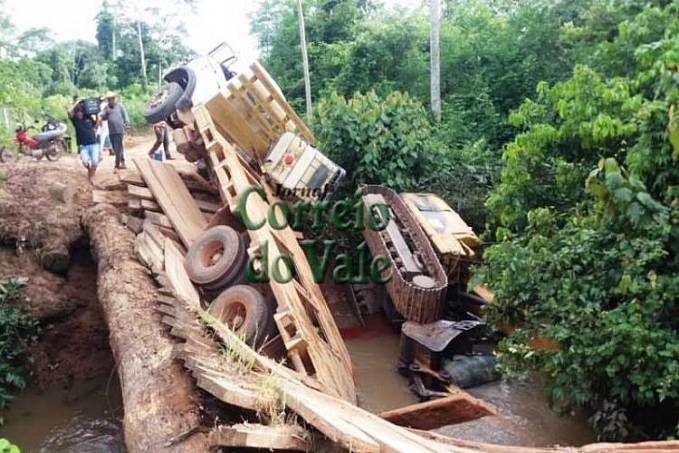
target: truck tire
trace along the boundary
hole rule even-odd
[[[223,277],[212,283],[206,284],[202,286],[203,290],[213,294],[218,293],[230,286],[240,284],[247,283],[246,274],[248,259],[247,253],[243,253],[242,258],[238,258],[233,264],[228,272],[223,275]]]
[[[222,292],[212,303],[209,309],[210,314],[221,321],[247,343],[254,346],[259,346],[270,334],[272,323],[272,308],[259,291],[250,286],[244,285],[236,285]]]
[[[177,82],[171,82],[162,86],[144,105],[142,113],[147,122],[154,124],[158,122],[163,121],[175,111],[175,104],[181,96],[183,92],[183,88]]]
[[[184,262],[185,269],[190,279],[195,283],[202,286],[206,285],[211,288],[224,287],[233,281],[241,271],[243,261],[248,259],[244,238],[232,228],[224,225],[218,225],[207,230],[196,240],[189,249]]]

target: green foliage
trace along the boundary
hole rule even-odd
[[[83,41],[55,42],[49,30],[44,28],[30,29],[18,36],[14,32],[8,17],[0,16],[0,52],[0,108],[10,109],[15,123],[29,123],[36,120],[42,121],[41,112],[45,112],[63,121],[67,120],[65,110],[70,104],[73,95],[88,96],[98,96],[110,89],[120,90],[134,126],[142,126],[145,122],[141,115],[141,108],[152,87],[142,88],[140,51],[137,30],[137,21],[123,17],[116,17],[115,28],[112,14],[107,10],[109,4],[104,1],[103,9],[97,16],[97,44]],[[141,23],[140,27],[148,73],[153,77],[176,63],[188,60],[194,53],[186,48],[177,34],[181,31],[181,27],[175,27],[170,33],[164,20],[153,23]],[[0,124],[0,144],[10,144],[14,125],[6,129],[3,120]],[[117,41],[117,51],[114,57],[112,50],[113,32]],[[160,17],[156,14],[147,17]]]
[[[0,282],[0,409],[7,407],[12,400],[14,393],[25,388],[27,381],[25,366],[28,359],[28,346],[37,340],[38,328],[38,323],[20,310],[16,305],[19,294],[19,282],[14,280]]]
[[[433,148],[430,140],[431,126],[422,105],[406,94],[394,92],[384,98],[372,92],[365,94],[357,93],[349,100],[335,94],[322,100],[317,107],[317,118],[313,126],[319,142],[319,148],[346,170],[349,187],[355,187],[359,184],[385,184],[398,191],[412,189],[424,174],[433,156]]]
[[[564,27],[564,38],[589,66],[576,66],[570,79],[553,85],[539,84],[537,99],[524,102],[508,119],[522,132],[504,149],[502,179],[488,199],[498,243],[485,251],[485,264],[476,273],[476,281],[486,282],[496,293],[496,299],[488,308],[487,318],[498,327],[510,325],[516,328],[500,345],[500,364],[508,371],[542,370],[549,378],[548,391],[553,403],[592,406],[596,411],[591,421],[603,439],[661,438],[677,434],[679,406],[679,278],[679,176],[672,139],[675,107],[679,101],[679,40],[679,4],[675,1],[662,6],[594,2],[581,24]],[[535,339],[551,339],[558,347],[540,348]]]
[[[15,445],[14,445],[8,440],[4,438],[0,438],[0,453],[20,453],[21,450]]]

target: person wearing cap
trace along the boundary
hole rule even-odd
[[[108,121],[108,133],[115,155],[115,169],[126,169],[123,142],[124,134],[130,130],[129,117],[123,105],[117,102],[116,92],[108,91],[105,96],[107,100],[107,104],[105,105],[101,115],[102,120]]]

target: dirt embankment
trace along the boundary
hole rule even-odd
[[[40,342],[32,347],[33,365],[32,382],[43,388],[53,384],[67,384],[75,379],[86,379],[110,373],[113,366],[113,361],[108,343],[108,331],[96,295],[96,266],[89,253],[87,239],[81,226],[81,217],[91,205],[91,189],[83,169],[74,158],[67,156],[56,162],[41,162],[24,158],[17,162],[0,166],[0,279],[20,276],[29,278],[28,284],[22,289],[20,302],[23,309],[41,322],[42,333]]]

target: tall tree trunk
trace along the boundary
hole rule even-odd
[[[141,26],[141,21],[137,21],[137,29],[138,41],[140,53],[142,76],[143,86],[145,90],[148,82],[146,66],[144,49],[142,37]]]
[[[302,0],[297,0],[299,29],[303,64],[306,101],[306,111],[308,120],[312,121],[312,109],[311,92],[309,66],[306,43],[305,25],[302,4]]]
[[[439,41],[440,19],[440,0],[430,0],[430,19],[431,23],[430,40],[431,68],[431,106],[434,117],[436,121],[440,121],[441,117],[441,103],[440,80],[440,46]]]

